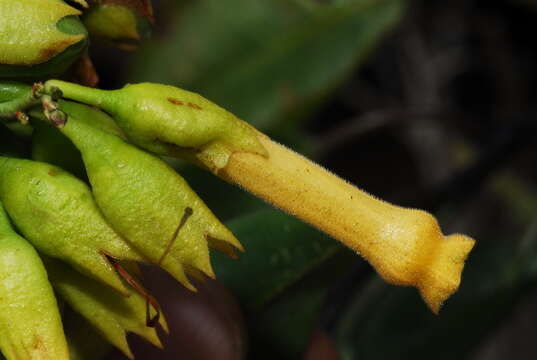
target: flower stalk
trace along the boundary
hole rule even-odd
[[[10,119],[14,118],[20,121],[24,113],[22,112],[33,106],[38,105],[41,101],[43,87],[41,83],[37,83],[32,87],[26,87],[19,92],[14,94],[13,98],[4,101],[0,101],[0,119]]]

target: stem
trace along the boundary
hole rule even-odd
[[[385,280],[393,284],[417,287],[431,309],[436,313],[445,299],[458,288],[465,258],[474,245],[473,240],[463,235],[443,236],[435,218],[424,211],[399,207],[380,200],[357,188],[300,155],[274,142],[260,133],[259,140],[269,153],[268,158],[250,153],[233,153],[226,167],[218,174],[227,181],[237,184],[270,203],[300,218],[337,239],[359,253],[371,263]]]
[[[26,84],[13,81],[2,81],[0,84],[0,103],[3,102],[10,101],[18,97],[22,96],[31,89],[31,86]]]
[[[18,113],[23,111],[35,105],[39,104],[39,95],[38,97],[35,87],[34,89],[30,89],[23,95],[11,100],[4,102],[0,102],[0,119],[11,119],[15,117]]]
[[[45,91],[48,93],[53,92],[55,87],[56,88],[60,89],[63,94],[63,98],[74,100],[79,102],[94,106],[99,107],[104,103],[109,96],[104,95],[110,92],[110,91],[87,87],[80,85],[68,82],[57,80],[50,80],[45,83]]]

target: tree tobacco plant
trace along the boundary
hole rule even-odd
[[[377,199],[273,140],[239,118],[200,95],[168,85],[152,83],[129,84],[118,90],[102,90],[94,87],[97,77],[86,54],[90,36],[102,38],[123,48],[131,48],[146,36],[154,21],[149,0],[125,1],[0,0],[0,117],[4,134],[32,137],[32,158],[25,158],[8,144],[2,144],[0,162],[0,349],[7,359],[69,359],[69,353],[55,294],[88,320],[105,339],[132,358],[125,334],[132,331],[158,346],[160,342],[154,327],[168,328],[158,303],[137,280],[137,263],[155,264],[165,270],[188,289],[195,290],[190,278],[215,277],[208,251],[215,248],[234,258],[243,249],[239,240],[218,219],[180,175],[159,157],[168,156],[186,160],[244,189],[334,237],[364,257],[389,284],[416,287],[431,310],[437,314],[443,302],[458,288],[465,259],[475,243],[467,235],[443,235],[435,218],[424,211],[399,207]]]

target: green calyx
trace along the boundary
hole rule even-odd
[[[91,125],[89,119],[84,119],[83,113],[60,107],[68,116],[67,124],[59,129],[75,144],[81,153],[97,204],[112,227],[126,239],[146,258],[165,269],[188,288],[193,289],[186,274],[197,276],[201,272],[210,277],[214,276],[209,257],[209,246],[225,250],[231,253],[233,248],[242,249],[241,245],[233,235],[214,215],[176,172],[160,159],[127,143],[119,137]]]
[[[116,272],[108,258],[135,260],[144,259],[135,251],[114,231],[102,217],[101,213],[94,201],[90,189],[81,181],[59,168],[48,164],[28,160],[0,157],[0,198],[13,222],[25,237],[40,251],[49,256],[61,259],[70,264],[77,270],[106,284],[124,294],[128,295],[129,291]]]
[[[68,349],[56,300],[45,269],[38,254],[30,244],[13,230],[4,208],[0,202],[0,309],[0,348],[3,354],[8,360],[23,359],[64,360],[69,359]]]
[[[64,97],[85,103],[97,106],[111,114],[130,140],[137,145],[157,154],[179,157],[201,165],[215,173],[226,166],[231,154],[238,152],[256,153],[264,157],[268,154],[257,138],[256,130],[229,112],[197,94],[167,85],[148,83],[128,85],[119,90],[107,91],[89,88],[52,79],[45,84],[47,92],[59,87]]]
[[[60,0],[0,0],[0,14],[2,14],[2,21],[0,25],[0,79],[41,79],[63,73],[75,60],[83,54],[88,44],[87,31],[79,19],[80,11],[66,4]]]

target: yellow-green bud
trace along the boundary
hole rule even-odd
[[[0,197],[10,217],[24,236],[44,254],[64,260],[83,273],[103,282],[125,294],[130,293],[106,257],[141,261],[142,257],[135,251],[113,230],[102,216],[87,185],[70,174],[55,166],[30,160],[0,157]]]
[[[197,94],[171,86],[149,83],[127,85],[119,90],[108,91],[89,88],[74,84],[56,80],[51,80],[44,85],[48,92],[58,87],[63,93],[64,97],[99,107],[111,114],[130,140],[137,145],[157,154],[181,157],[203,165],[215,173],[226,166],[230,156],[235,153],[252,153],[266,156],[266,151],[257,138],[256,130],[224,109]]]
[[[87,32],[78,18],[80,11],[59,0],[0,0],[0,79],[14,78],[37,79],[60,74],[66,70],[83,52],[87,46]]]
[[[121,48],[129,50],[136,47],[140,41],[149,37],[152,29],[152,25],[154,22],[152,9],[150,1],[115,0],[100,0],[84,14],[83,21],[92,37],[100,38],[110,42]]]
[[[184,273],[196,274],[199,270],[209,276],[214,276],[209,257],[208,247],[212,246],[229,250],[233,247],[242,249],[241,245],[233,235],[213,214],[188,185],[184,179],[160,159],[129,144],[117,136],[103,131],[89,124],[90,119],[82,120],[83,114],[62,108],[69,115],[66,125],[60,129],[75,145],[81,152],[97,203],[112,227],[121,234],[145,257],[169,272],[186,286],[193,288]]]
[[[0,348],[5,357],[9,360],[28,359],[57,360],[65,360],[69,359],[67,344],[64,336],[62,324],[56,300],[45,270],[40,258],[34,248],[14,231],[1,203],[0,205]]]
[[[52,283],[62,298],[76,311],[86,318],[104,338],[119,349],[130,358],[134,358],[127,341],[127,332],[135,333],[156,346],[162,347],[155,328],[149,326],[146,322],[146,299],[138,293],[134,292],[128,297],[124,297],[96,281],[80,274],[61,262],[50,258],[45,257],[44,261]],[[159,321],[162,327],[167,331],[167,325],[163,316],[159,316]]]

